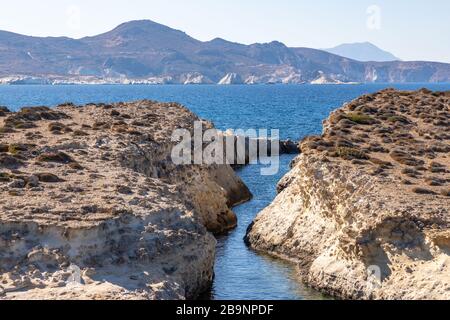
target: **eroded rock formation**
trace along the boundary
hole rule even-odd
[[[292,164],[292,171],[285,176],[278,185],[279,194],[272,204],[258,215],[253,225],[249,227],[246,241],[253,248],[298,262],[300,272],[305,282],[316,288],[340,297],[358,299],[450,299],[450,187],[450,92],[432,92],[425,90],[414,92],[401,92],[389,89],[375,94],[361,97],[334,112],[324,124],[324,133],[320,136],[306,138],[301,144],[302,154]]]
[[[175,166],[170,157],[173,144],[170,140],[174,128],[193,130],[193,122],[200,119],[179,104],[165,104],[148,101],[140,101],[132,103],[102,104],[79,107],[69,104],[50,109],[45,107],[25,108],[14,114],[4,107],[0,108],[0,299],[176,299],[191,298],[208,288],[212,280],[216,241],[210,232],[218,233],[234,228],[237,220],[230,207],[251,197],[250,192],[229,166]],[[205,129],[212,127],[210,123],[204,122]]]

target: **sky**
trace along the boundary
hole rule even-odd
[[[200,40],[207,41],[217,37],[246,44],[278,40],[292,47],[329,48],[343,43],[362,42],[368,41],[404,60],[421,60],[450,62],[450,0],[308,0],[127,0],[43,0],[37,1],[21,0],[5,1],[0,6],[0,29],[33,36],[65,36],[76,38],[103,33],[112,29],[121,23],[132,20],[149,19],[183,31]]]

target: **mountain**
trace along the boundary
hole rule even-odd
[[[307,48],[290,48],[280,42],[260,43],[245,45],[218,38],[204,42],[195,39],[183,32],[148,20],[126,22],[108,32],[96,36],[79,39],[72,39],[64,37],[30,37],[0,30],[0,83],[47,83],[54,84],[77,83],[137,83],[160,84],[165,83],[200,84],[217,83],[225,84],[292,83],[337,83],[360,82],[450,82],[450,64],[426,62],[361,62],[319,50]]]
[[[397,61],[401,60],[390,53],[379,48],[371,43],[367,42],[361,43],[355,43],[343,44],[333,48],[329,49],[325,49],[327,52],[355,60],[365,62],[373,61],[380,62],[393,61]]]

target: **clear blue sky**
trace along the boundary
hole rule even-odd
[[[304,0],[146,0],[43,0],[37,1],[21,0],[3,1],[0,7],[0,29],[30,35],[79,37],[101,33],[109,30],[122,22],[139,19],[150,19],[184,31],[199,40],[209,40],[218,37],[241,43],[268,42],[272,40],[279,40],[290,46],[301,46],[317,48],[327,48],[343,43],[369,41],[405,60],[428,60],[450,62],[450,0]],[[376,5],[375,9],[367,11],[372,5]]]

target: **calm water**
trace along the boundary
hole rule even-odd
[[[387,87],[409,90],[425,87],[434,90],[450,90],[450,84],[435,84],[393,85],[326,85],[320,86],[304,85],[280,86],[282,85],[266,86],[0,86],[0,104],[16,110],[23,106],[47,105],[52,106],[69,101],[78,104],[85,104],[91,102],[112,102],[145,99],[180,102],[203,118],[213,121],[218,128],[223,129],[254,128],[280,129],[280,137],[298,140],[307,135],[320,133],[322,129],[322,122],[332,110],[363,94],[374,92]],[[248,166],[238,172],[250,188],[255,197],[252,201],[235,208],[239,221],[239,227],[228,235],[218,239],[216,270],[216,278],[210,296],[214,299],[322,299],[321,295],[305,287],[297,281],[295,269],[293,265],[254,252],[248,249],[243,242],[246,229],[258,212],[268,205],[276,195],[276,183],[288,170],[292,156],[282,156],[279,175],[273,176],[260,176],[258,166]]]

